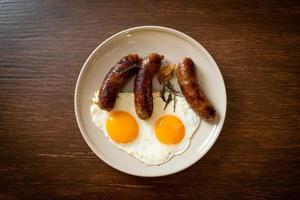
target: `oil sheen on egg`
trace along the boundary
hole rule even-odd
[[[164,111],[165,102],[159,97],[159,93],[153,93],[153,113],[150,119],[146,120],[139,119],[135,112],[134,97],[134,93],[119,93],[116,103],[113,109],[109,112],[100,109],[97,104],[92,103],[90,110],[93,122],[114,146],[139,160],[147,165],[160,165],[169,160],[176,155],[181,154],[188,149],[193,135],[199,126],[200,122],[200,118],[193,112],[186,101],[183,97],[177,97],[176,109],[174,113],[174,102],[173,100]],[[98,93],[96,92],[92,101],[97,102]]]

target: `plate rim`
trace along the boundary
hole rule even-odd
[[[139,26],[126,29],[118,32],[109,37],[99,44],[92,52],[88,57],[84,63],[79,73],[76,83],[74,97],[74,106],[75,114],[77,125],[79,129],[82,136],[89,147],[100,159],[111,167],[126,174],[143,177],[158,177],[165,176],[177,173],[186,169],[194,164],[200,160],[212,147],[215,143],[220,134],[224,124],[226,118],[227,108],[227,94],[224,79],[221,72],[219,67],[213,58],[207,50],[198,42],[194,39],[188,35],[175,29],[161,26],[149,25],[144,26]],[[216,75],[220,77],[224,90],[224,95],[225,99],[224,106],[224,117],[220,119],[218,127],[215,131],[215,137],[211,139],[211,140],[199,154],[195,160],[189,163],[185,166],[176,170],[158,174],[156,175],[138,174],[126,171],[113,164],[109,161],[102,157],[102,156],[95,148],[88,137],[84,127],[83,128],[83,123],[79,114],[79,106],[78,102],[79,94],[78,96],[79,91],[80,83],[84,74],[86,73],[87,66],[92,59],[96,54],[98,50],[109,42],[131,32],[139,31],[142,30],[150,30],[161,31],[166,32],[170,34],[174,34],[179,37],[191,43],[202,50],[205,54],[205,55],[212,63],[216,65],[217,73]]]

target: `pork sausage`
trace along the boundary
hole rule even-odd
[[[98,104],[100,108],[109,111],[113,108],[119,91],[130,79],[130,78],[136,74],[141,63],[142,59],[136,54],[129,54],[116,63],[116,65],[112,67],[104,79],[101,86],[99,90],[98,99]]]
[[[146,59],[144,59],[140,68],[136,76],[134,86],[134,95],[135,109],[137,114],[139,118],[144,119],[150,118],[152,114],[153,110],[152,81],[155,74],[159,71],[161,64],[162,59],[165,57],[156,53],[151,53],[153,54],[148,55]]]
[[[209,121],[213,120],[215,116],[216,113],[214,108],[213,107],[209,102],[202,90],[198,82],[196,74],[196,68],[194,63],[192,59],[190,58],[184,58],[178,65],[177,74],[179,86],[180,86],[182,93],[193,110],[198,115],[203,118]]]

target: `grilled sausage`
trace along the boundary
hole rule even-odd
[[[155,75],[159,70],[161,65],[161,61],[163,60],[164,56],[154,53],[152,53],[143,61],[141,66],[136,76],[134,86],[134,93],[135,109],[137,114],[139,118],[144,119],[150,118],[152,114],[153,110],[152,82],[153,78]]]
[[[118,92],[129,80],[133,75],[135,75],[142,60],[137,54],[129,54],[116,63],[116,65],[112,67],[106,76],[99,90],[98,99],[98,104],[100,108],[108,111],[112,109],[114,107]]]
[[[182,92],[187,101],[193,110],[195,112],[201,117],[209,121],[214,119],[216,113],[212,105],[211,105],[201,89],[200,85],[198,83],[196,73],[196,69],[194,63],[191,58],[184,58],[178,65],[177,73],[178,81],[179,84]]]

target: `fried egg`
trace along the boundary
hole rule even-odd
[[[150,119],[145,120],[139,119],[135,111],[134,98],[134,93],[119,93],[116,103],[113,109],[109,112],[100,109],[96,103],[98,100],[98,92],[96,92],[91,105],[90,110],[92,121],[107,138],[112,145],[121,150],[134,157],[147,165],[159,165],[166,162],[176,155],[181,154],[188,149],[193,135],[199,126],[200,122],[200,118],[193,112],[186,101],[183,97],[177,97],[176,106],[174,112],[174,100],[164,110],[165,103],[161,98],[158,93],[153,93],[153,113]]]

